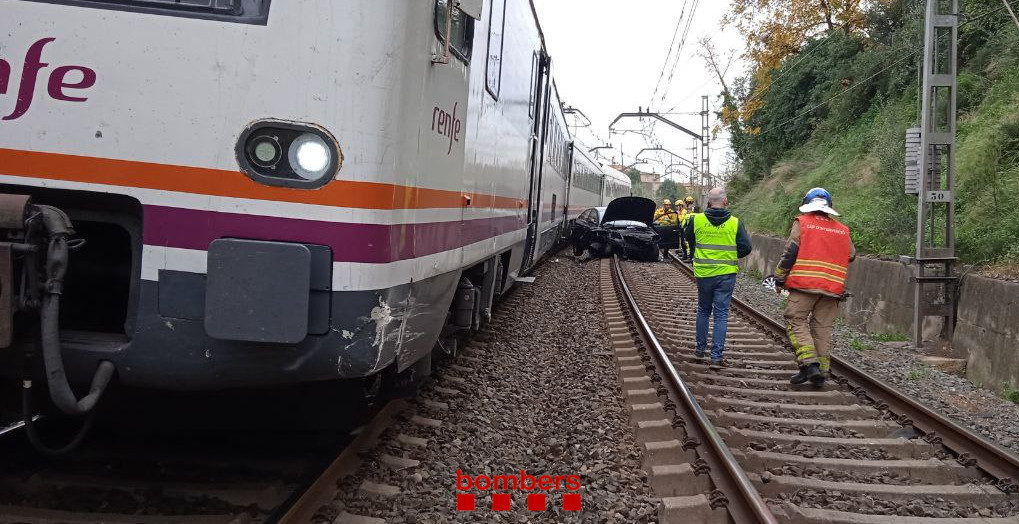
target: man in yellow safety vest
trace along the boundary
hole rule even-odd
[[[724,188],[714,188],[709,192],[707,201],[708,209],[703,213],[698,213],[689,218],[685,234],[693,253],[693,264],[698,290],[698,303],[696,325],[696,341],[695,356],[702,359],[706,354],[709,317],[714,314],[714,325],[711,349],[711,369],[719,369],[724,365],[723,358],[729,308],[739,268],[738,259],[747,256],[752,250],[751,240],[743,224],[727,210],[728,202]]]

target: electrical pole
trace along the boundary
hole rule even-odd
[[[687,134],[695,140],[701,142],[701,165],[700,176],[702,191],[697,197],[702,197],[706,194],[706,190],[703,186],[711,181],[709,154],[710,156],[709,115],[708,96],[702,96],[702,128],[700,134],[686,128],[658,113],[639,107],[636,113],[628,112],[619,114],[609,126],[610,135],[616,123],[625,118],[653,118],[662,122],[677,130]],[[695,164],[696,162],[696,141],[695,143]],[[691,176],[691,183],[693,178],[693,170]]]
[[[694,140],[692,147],[691,146],[693,161],[693,165],[691,166],[690,177],[690,181],[691,191],[695,191],[695,173],[698,171],[697,166],[699,159],[698,153],[699,145],[698,141]]]
[[[702,122],[701,145],[701,160],[702,162],[701,171],[709,177],[708,184],[712,183],[710,176],[710,136],[709,113],[710,107],[708,95],[702,96],[702,105],[701,118]]]
[[[944,318],[941,337],[950,341],[954,331],[957,278],[953,272],[955,261],[954,213],[956,106],[957,80],[958,0],[928,0],[927,5],[923,75],[922,106],[920,136],[914,307],[914,342],[917,348],[923,345],[923,323],[928,316]]]

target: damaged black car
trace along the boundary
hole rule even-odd
[[[616,254],[628,259],[647,261],[659,261],[659,236],[652,226],[656,205],[654,201],[641,197],[620,197],[613,200],[605,207],[596,207],[585,210],[576,220],[571,233],[570,239],[575,255],[580,255],[587,251],[592,258],[609,256]]]

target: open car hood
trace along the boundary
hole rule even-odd
[[[631,220],[640,222],[649,226],[653,223],[656,205],[653,200],[647,198],[630,196],[628,197],[620,197],[613,200],[608,204],[602,218],[601,224],[619,220]]]

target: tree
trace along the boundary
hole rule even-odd
[[[779,2],[772,0],[732,0],[731,9],[722,22],[733,26],[746,38],[747,48],[746,56],[752,61],[751,82],[753,87],[738,109],[730,108],[723,118],[733,122],[747,122],[762,105],[762,98],[772,84],[772,72],[791,56],[800,52],[805,43],[821,34],[842,31],[849,35],[864,34],[867,21],[867,10],[871,4],[887,4],[895,0],[786,0]],[[751,134],[758,130],[748,129]]]
[[[681,200],[687,195],[684,188],[671,179],[665,179],[660,186],[658,190],[658,199],[662,199],[667,198],[674,202]]]

